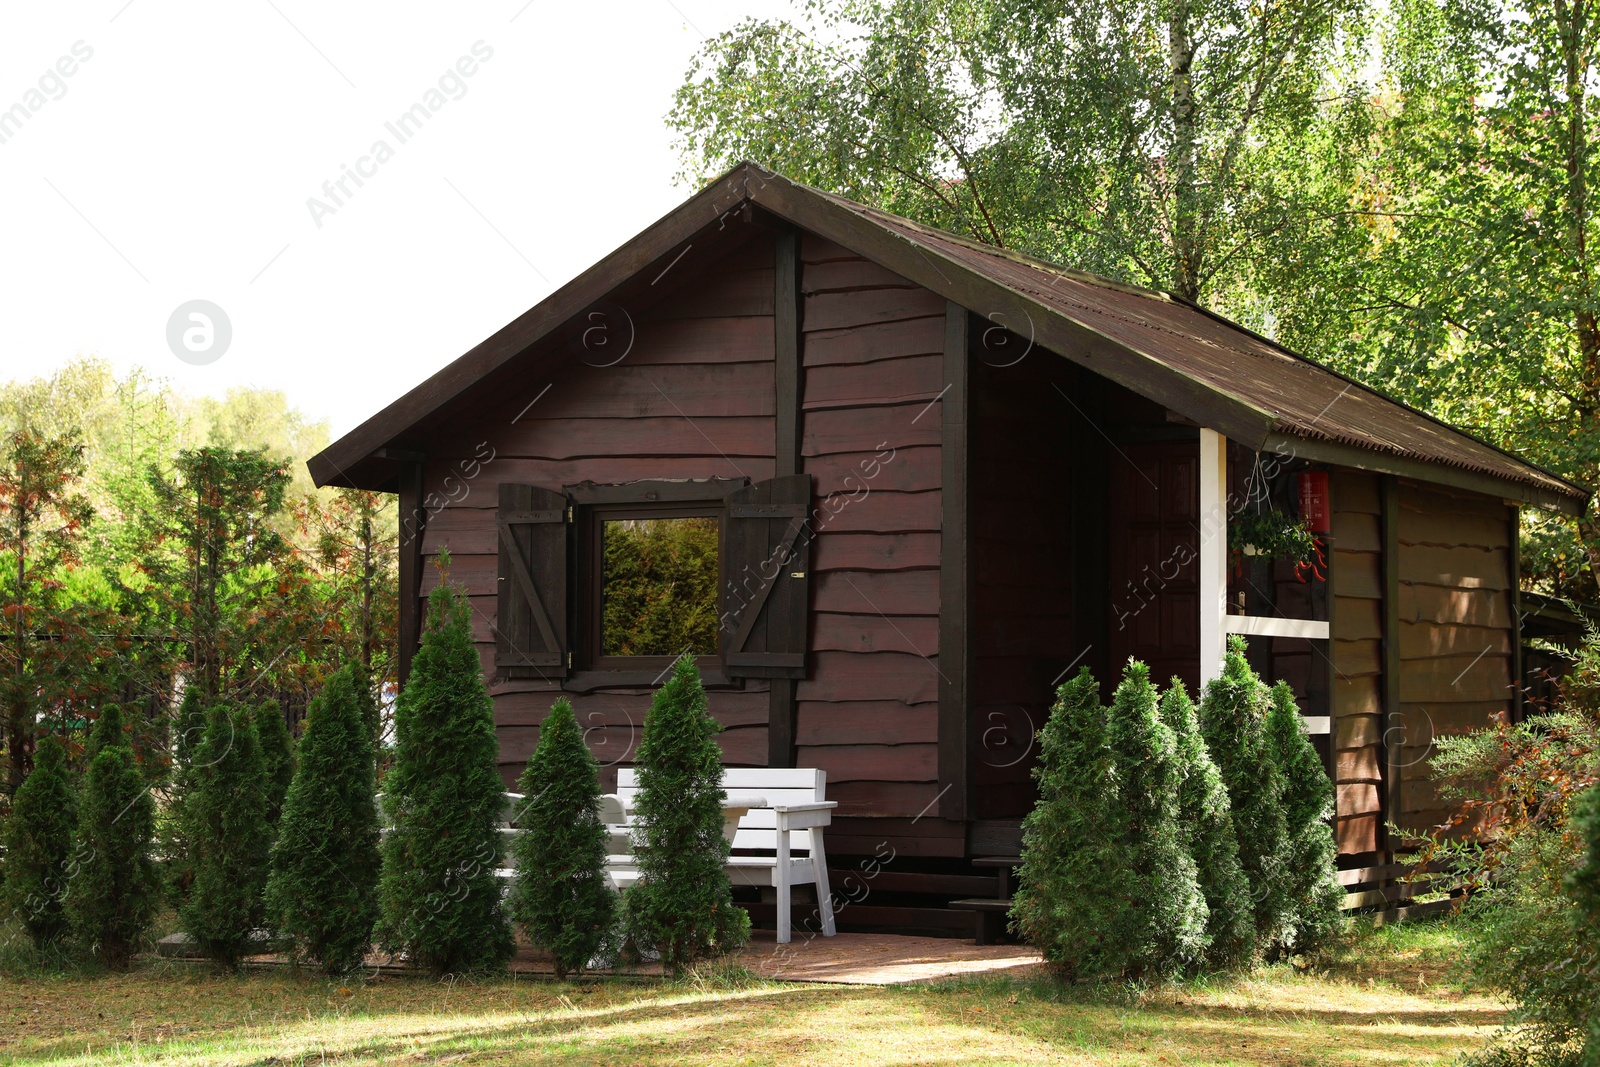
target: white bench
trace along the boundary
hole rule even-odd
[[[725,831],[733,850],[725,866],[732,884],[775,888],[777,901],[777,943],[790,942],[792,886],[814,885],[825,937],[836,934],[822,830],[829,824],[837,802],[825,800],[825,771],[813,768],[730,768],[723,771]],[[631,815],[640,791],[636,770],[620,768],[616,795],[603,799],[601,816],[612,828],[607,872],[618,890],[636,882],[640,874],[631,852]]]

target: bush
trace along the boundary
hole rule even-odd
[[[77,803],[65,764],[65,750],[57,737],[47,735],[38,743],[32,771],[17,790],[3,838],[4,881],[0,883],[0,914],[17,918],[37,947],[42,949],[58,942],[67,933],[68,923],[63,904]]]
[[[676,975],[702,954],[735,950],[749,940],[749,914],[733,905],[725,865],[730,849],[723,833],[721,754],[715,738],[721,727],[709,714],[698,670],[688,656],[675,663],[670,680],[656,693],[647,717],[637,757],[640,789],[636,810],[636,857],[641,877],[626,893],[628,935],[636,945],[654,947],[668,971]]]
[[[1195,862],[1185,848],[1179,824],[1179,770],[1173,732],[1159,719],[1157,694],[1144,663],[1129,660],[1109,711],[1108,741],[1115,775],[1116,797],[1106,829],[1112,841],[1103,891],[1111,893],[1114,919],[1104,931],[1106,961],[1123,977],[1144,980],[1169,978],[1198,962],[1203,951],[1208,909],[1197,883]]]
[[[65,907],[78,942],[113,970],[125,967],[146,934],[161,899],[161,885],[151,852],[155,831],[155,805],[124,730],[119,707],[103,708],[88,746],[92,754],[85,782]]]
[[[203,742],[207,718],[207,704],[198,685],[192,681],[184,689],[177,715],[171,749],[172,762],[164,809],[159,815],[169,898],[174,908],[179,908],[188,900],[194,876],[194,862],[186,828],[188,800],[193,788],[198,754]]]
[[[1245,643],[1242,637],[1231,636],[1222,674],[1206,685],[1200,707],[1201,735],[1228,792],[1241,866],[1252,897],[1257,945],[1264,948],[1285,943],[1291,910],[1289,895],[1291,858],[1287,823],[1282,805],[1284,782],[1265,731],[1271,695],[1245,659]]]
[[[1336,879],[1337,851],[1330,820],[1334,812],[1335,790],[1311,741],[1289,685],[1280,681],[1272,690],[1267,732],[1274,760],[1282,771],[1284,790],[1282,799],[1288,842],[1288,883],[1285,889],[1289,911],[1284,940],[1276,949],[1279,955],[1311,953],[1327,945],[1342,927],[1342,907],[1346,894]]]
[[[588,749],[567,699],[558,699],[540,727],[539,743],[518,783],[524,796],[513,849],[517,883],[511,899],[511,913],[531,942],[552,952],[558,978],[581,968],[609,943],[616,920],[616,897],[605,876],[608,829],[599,819],[598,763]]]
[[[1050,716],[1039,735],[1039,761],[1032,772],[1039,788],[1039,801],[1023,822],[1022,864],[1011,916],[1013,926],[1070,980],[1107,973],[1116,966],[1104,953],[1102,937],[1117,909],[1101,890],[1103,869],[1114,860],[1114,845],[1105,831],[1115,803],[1112,753],[1108,743],[1105,715],[1098,698],[1098,686],[1087,667],[1060,687]]]
[[[266,891],[267,912],[279,931],[293,938],[295,957],[316,960],[328,974],[345,974],[362,966],[377,916],[377,885],[380,871],[379,830],[375,799],[374,758],[360,688],[364,684],[356,668],[347,667],[334,675],[309,707],[303,736],[297,748],[298,764],[286,795],[276,841],[271,852],[271,872]]]
[[[1600,987],[1600,939],[1593,936],[1581,900],[1586,854],[1579,797],[1600,775],[1600,638],[1591,634],[1562,684],[1554,712],[1462,735],[1438,738],[1430,765],[1442,797],[1459,805],[1445,828],[1425,839],[1417,860],[1452,860],[1469,895],[1462,909],[1469,935],[1460,967],[1467,982],[1512,1003],[1509,1022],[1489,1045],[1472,1059],[1477,1063],[1567,1067],[1581,1062],[1581,1049],[1597,1019],[1595,990]]]
[[[267,818],[266,782],[252,713],[219,702],[208,711],[206,729],[192,769],[192,785],[185,810],[185,834],[190,845],[194,876],[188,901],[179,909],[180,920],[201,949],[217,963],[232,969],[250,948],[252,932],[262,923],[271,833]]]
[[[263,700],[256,705],[254,719],[262,760],[267,802],[267,817],[270,825],[276,828],[283,809],[284,800],[293,778],[295,767],[294,748],[281,707],[273,700]]]
[[[1248,885],[1239,861],[1237,839],[1226,787],[1200,735],[1198,713],[1182,682],[1175,678],[1160,700],[1161,718],[1173,732],[1180,780],[1178,795],[1180,836],[1184,849],[1195,861],[1198,884],[1208,909],[1204,963],[1212,969],[1226,969],[1246,963],[1254,956],[1255,942],[1254,912]]]
[[[1567,889],[1580,908],[1576,918],[1576,938],[1579,944],[1600,945],[1600,784],[1589,789],[1576,804],[1572,821],[1583,842],[1584,858],[1582,865],[1569,876]],[[1600,1067],[1600,1005],[1596,1005],[1582,1059],[1584,1067]],[[1590,974],[1589,978],[1591,989],[1600,988],[1600,974]]]
[[[502,905],[497,870],[503,852],[499,827],[504,804],[492,707],[481,676],[481,663],[472,639],[466,597],[446,580],[430,594],[426,631],[395,712],[396,747],[394,764],[385,780],[385,810],[393,825],[383,845],[379,935],[385,945],[437,974],[490,971],[505,966],[515,947]]]

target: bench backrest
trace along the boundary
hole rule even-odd
[[[819,768],[725,768],[721,784],[726,792],[760,795],[769,805],[792,805],[826,800],[826,772]],[[741,818],[733,842],[733,850],[771,853],[776,850],[775,813],[769,808],[752,809]],[[640,791],[636,768],[619,768],[616,795],[631,809]],[[790,847],[792,851],[805,852],[809,850],[809,834],[805,831],[790,831]]]

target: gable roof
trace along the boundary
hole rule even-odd
[[[630,241],[312,458],[307,464],[316,484],[391,489],[403,463],[416,458],[430,426],[502,387],[517,357],[633,278],[661,271],[725,226],[727,218],[750,205],[850,249],[922,286],[1247,447],[1448,485],[1575,513],[1587,506],[1588,491],[1177,297],[1112,282],[974,242],[793,182],[748,162],[735,167]]]

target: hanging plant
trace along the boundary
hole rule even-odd
[[[1304,582],[1309,574],[1320,580],[1324,577],[1326,564],[1323,548],[1318,538],[1303,521],[1274,508],[1266,511],[1242,511],[1230,517],[1228,523],[1228,544],[1236,567],[1242,566],[1244,557],[1258,556],[1292,562],[1298,578]]]

